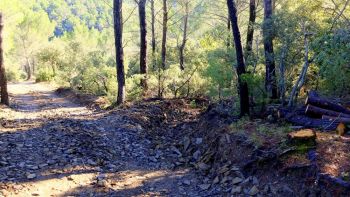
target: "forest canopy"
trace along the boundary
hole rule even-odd
[[[330,95],[345,96],[350,92],[350,14],[349,0],[317,0],[313,1],[301,0],[239,0],[233,1],[244,55],[243,62],[237,58],[237,40],[232,32],[235,28],[227,1],[221,0],[150,0],[146,1],[124,0],[122,6],[122,42],[126,82],[126,99],[131,101],[140,99],[145,96],[170,98],[177,97],[208,97],[215,100],[234,97],[243,90],[241,84],[245,84],[249,90],[250,103],[257,106],[273,100],[291,104],[298,95],[303,95],[308,90],[314,89]],[[113,11],[113,0],[0,0],[0,10],[4,16],[4,64],[7,70],[7,77],[10,82],[34,78],[37,82],[49,81],[84,92],[106,97],[112,102],[116,101],[117,92],[115,38]],[[141,18],[143,6],[145,10],[143,24]],[[244,61],[245,71],[238,69]]]

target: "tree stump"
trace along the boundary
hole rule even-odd
[[[288,136],[290,143],[294,145],[300,146],[304,145],[308,147],[317,145],[316,144],[316,133],[314,130],[308,129],[305,129],[301,130],[289,133]]]

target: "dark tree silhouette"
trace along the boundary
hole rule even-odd
[[[166,48],[167,38],[167,34],[168,24],[167,26],[168,20],[168,15],[167,0],[163,0],[163,22],[162,27],[163,25],[162,36],[162,43],[161,54],[162,66],[164,70],[166,67]]]
[[[117,72],[118,91],[117,100],[117,105],[119,105],[125,102],[125,81],[124,60],[124,55],[122,41],[123,36],[122,35],[123,29],[122,8],[122,0],[114,0],[113,3],[114,26],[115,39],[116,59],[117,68],[116,66]]]
[[[229,12],[230,21],[231,21],[233,35],[236,52],[237,62],[237,66],[236,68],[238,76],[238,89],[240,96],[240,112],[241,116],[248,115],[249,115],[249,94],[248,87],[247,83],[242,80],[242,75],[246,73],[245,66],[243,51],[240,32],[238,25],[237,12],[236,3],[232,0],[227,0],[227,4]]]
[[[252,51],[252,47],[254,36],[254,26],[256,19],[256,1],[254,0],[250,0],[249,19],[248,29],[247,34],[246,53],[246,55],[247,57],[251,55]]]
[[[147,84],[147,32],[146,13],[146,4],[147,0],[139,0],[137,2],[139,9],[140,32],[140,74],[142,74],[146,76],[142,79],[141,80],[141,86],[143,87],[144,91],[146,91],[148,87]]]
[[[155,58],[156,49],[156,45],[155,28],[155,11],[154,0],[150,0],[151,4],[151,29],[152,35],[151,33],[152,39],[151,37],[152,50],[152,54],[154,60]]]
[[[263,28],[264,44],[266,66],[265,88],[268,95],[271,99],[277,99],[278,97],[277,86],[276,77],[275,60],[274,56],[273,39],[273,21],[272,17],[273,11],[272,0],[264,0],[264,24]]]

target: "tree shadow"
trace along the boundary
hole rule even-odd
[[[51,91],[41,91],[40,94],[35,95],[29,94],[21,94],[11,95],[11,109],[12,109],[17,112],[28,113],[28,114],[47,111],[48,110],[62,109],[66,109],[83,108],[82,106],[77,104],[73,103],[67,99],[56,94]]]

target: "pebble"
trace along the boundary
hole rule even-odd
[[[194,154],[193,152],[193,157],[196,161],[197,160],[200,158],[201,153],[198,149]]]
[[[196,143],[198,145],[199,145],[203,143],[203,138],[196,138],[195,144]]]
[[[234,186],[231,191],[232,194],[238,194],[242,192],[242,187],[240,186]]]
[[[237,177],[232,180],[232,184],[235,185],[240,183],[244,180],[241,178]]]
[[[36,178],[36,174],[32,174],[28,173],[26,177],[28,178],[26,179],[32,179]]]
[[[191,183],[190,180],[185,180],[184,179],[183,184],[188,186],[192,184]]]
[[[249,195],[253,196],[259,193],[259,188],[258,190],[257,186],[253,186],[249,191]]]
[[[209,184],[203,184],[199,185],[199,188],[203,190],[208,190],[209,189],[211,185]]]

